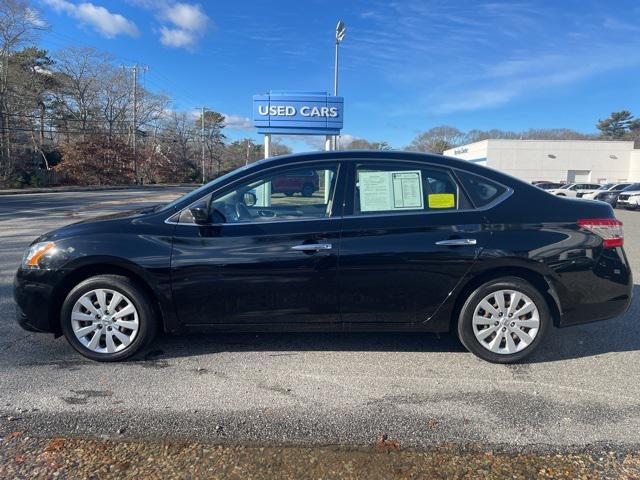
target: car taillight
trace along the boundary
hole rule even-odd
[[[588,230],[601,237],[605,248],[619,247],[623,246],[624,241],[623,230],[623,226],[622,222],[616,219],[586,219],[577,221],[579,226]]]

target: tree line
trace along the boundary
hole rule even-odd
[[[454,127],[446,125],[434,127],[417,135],[407,148],[407,150],[436,153],[442,153],[446,150],[463,145],[488,139],[554,140],[624,140],[635,141],[635,148],[640,148],[640,119],[635,118],[631,112],[625,110],[618,112],[614,112],[608,117],[597,122],[596,127],[600,132],[599,134],[585,134],[569,129],[562,128],[552,129],[531,129],[522,132],[506,131],[497,129],[487,130],[472,130],[464,132]]]
[[[220,113],[209,110],[197,114],[172,110],[170,97],[150,91],[140,81],[141,75],[134,75],[131,66],[122,66],[109,54],[92,48],[70,47],[51,53],[34,45],[42,25],[27,0],[0,0],[0,185],[15,187],[56,183],[108,185],[112,184],[170,182],[193,182],[212,178],[223,172],[263,157],[263,147],[250,139],[230,141],[224,133],[226,118]],[[276,142],[272,147],[275,155],[290,153],[290,148]]]

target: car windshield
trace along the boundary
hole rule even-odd
[[[640,190],[640,183],[634,183],[623,189],[622,191],[635,191]]]
[[[616,184],[610,183],[606,183],[608,184],[604,184],[599,187],[598,190],[608,190]]]
[[[247,169],[250,165],[246,165],[225,174],[207,183],[184,195],[162,206],[158,211],[163,211],[170,210],[182,201],[195,200],[199,197],[202,192],[215,185],[223,182],[232,175],[240,171]]]

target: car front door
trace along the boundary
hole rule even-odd
[[[203,198],[178,215],[174,232],[171,271],[174,301],[181,323],[187,325],[260,325],[286,323],[303,325],[338,323],[337,282],[337,268],[342,210],[341,172],[338,162],[322,162],[310,164],[294,164],[253,174]],[[311,169],[321,178],[318,190],[308,197],[300,194],[290,195],[271,187],[285,177],[308,174]]]
[[[482,210],[473,210],[470,198],[465,194],[458,176],[452,171],[421,163],[379,162],[364,161],[352,165],[347,185],[346,204],[340,255],[340,297],[342,318],[348,328],[350,324],[415,323],[426,322],[463,278],[490,237]],[[488,202],[507,192],[504,187],[488,183],[484,186],[473,174],[470,183]]]

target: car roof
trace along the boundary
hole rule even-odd
[[[268,158],[246,165],[212,181],[187,195],[169,204],[170,208],[180,209],[192,202],[195,197],[189,197],[193,194],[203,195],[214,190],[223,184],[217,183],[223,179],[225,184],[270,168],[291,164],[300,161],[302,170],[306,167],[303,163],[328,160],[345,161],[382,160],[386,162],[403,161],[424,162],[425,164],[463,170],[492,180],[512,189],[518,188],[522,190],[544,193],[542,190],[520,179],[505,173],[468,161],[437,154],[389,150],[385,151],[375,150],[344,150],[342,151],[327,151],[291,154]]]
[[[514,182],[520,185],[525,184],[533,188],[533,186],[511,175],[465,160],[439,154],[393,150],[340,150],[336,151],[324,151],[292,154],[279,156],[261,160],[249,165],[246,171],[267,167],[268,165],[277,166],[281,164],[291,163],[292,160],[309,161],[335,160],[344,161],[378,160],[391,161],[410,161],[423,162],[444,167],[461,169],[487,177],[499,182],[512,186]]]

